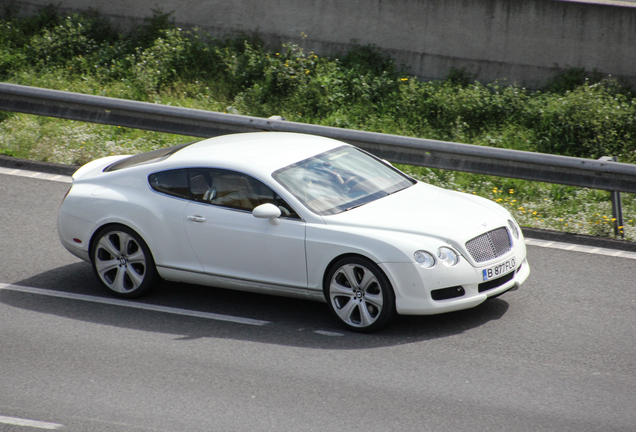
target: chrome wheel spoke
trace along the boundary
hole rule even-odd
[[[133,251],[133,253],[140,249],[139,248],[135,240],[127,233],[119,232],[118,235],[120,239],[121,251],[121,255],[128,256],[131,252],[131,248]]]
[[[354,325],[353,318],[356,313],[356,309],[358,308],[358,304],[354,299],[349,299],[349,301],[341,307],[335,307],[336,312],[340,317],[344,321]]]
[[[378,317],[378,313],[377,313],[373,316],[372,316],[367,307],[366,302],[361,303],[359,308],[360,318],[360,324],[358,324],[362,327],[365,327],[372,324],[377,318]]]
[[[359,268],[364,272],[361,281],[359,282],[359,286],[362,291],[366,293],[368,291],[369,287],[373,285],[374,283],[377,284],[378,282],[376,278],[373,274],[372,272],[365,268]]]
[[[125,282],[126,272],[124,268],[118,268],[117,273],[112,283],[110,286],[114,291],[122,293],[127,291]]]
[[[95,263],[98,272],[102,277],[103,280],[105,274],[115,269],[119,266],[119,260],[115,259],[112,259],[108,260],[97,260]]]
[[[371,294],[367,293],[366,295],[365,293],[365,303],[367,303],[375,307],[379,310],[381,310],[383,305],[383,299],[381,293],[379,294]]]
[[[143,281],[144,275],[137,272],[135,268],[131,266],[128,266],[125,270],[125,272],[128,276],[133,285],[131,288],[127,289],[128,290],[134,289],[140,286]]]
[[[113,258],[117,259],[121,253],[113,243],[110,239],[110,235],[102,237],[99,241],[97,245],[97,250],[101,249],[110,254]]]
[[[340,296],[344,296],[352,298],[354,297],[354,291],[350,287],[344,286],[338,282],[335,277],[331,282],[330,289],[331,297]]]
[[[341,272],[344,276],[351,287],[353,291],[354,290],[359,288],[359,285],[356,279],[355,272],[354,274],[355,269],[355,265],[346,265],[341,268],[337,274]]]
[[[128,256],[127,257],[129,263],[132,264],[140,264],[145,266],[146,261],[145,256],[140,247],[138,251]]]

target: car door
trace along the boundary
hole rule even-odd
[[[250,176],[233,171],[214,169],[189,169],[189,178],[192,200],[185,209],[184,221],[188,238],[206,273],[247,281],[264,282],[280,286],[305,288],[307,284],[305,245],[305,222],[274,192],[266,185]],[[265,203],[271,203],[281,208],[281,217],[272,220],[256,218],[251,212],[255,207]]]

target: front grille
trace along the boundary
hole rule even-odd
[[[503,276],[483,283],[478,285],[478,292],[483,292],[500,286],[513,279],[515,272],[513,271]]]
[[[486,233],[470,240],[466,244],[466,248],[474,260],[478,263],[494,259],[505,254],[510,250],[512,246],[509,234],[507,228],[502,227]]]

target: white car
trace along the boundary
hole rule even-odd
[[[522,284],[530,273],[522,231],[508,211],[495,203],[473,195],[447,190],[416,181],[385,162],[351,145],[327,138],[301,134],[265,132],[228,135],[132,156],[114,156],[93,161],[74,173],[72,187],[63,201],[58,218],[58,233],[64,247],[76,256],[92,264],[96,277],[115,295],[129,298],[141,295],[157,284],[160,279],[325,301],[335,317],[350,330],[365,332],[377,330],[387,325],[396,314],[437,314],[470,308]]]

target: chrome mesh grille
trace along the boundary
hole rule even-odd
[[[511,241],[508,231],[504,226],[486,233],[470,240],[466,244],[466,248],[474,260],[479,263],[493,259],[503,255],[511,249]]]

